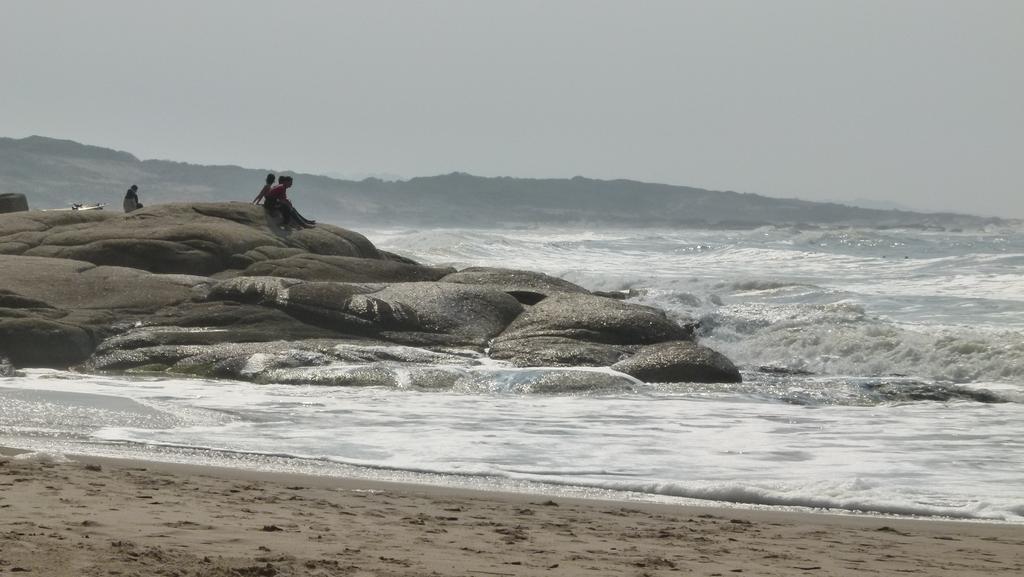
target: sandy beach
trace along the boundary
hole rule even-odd
[[[82,457],[60,460],[18,457],[9,449],[0,451],[0,574],[71,576],[123,575],[127,576],[444,575],[898,575],[1024,575],[1024,526],[915,520],[577,500],[182,465]]]

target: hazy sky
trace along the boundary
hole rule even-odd
[[[0,136],[45,135],[126,150],[140,157],[325,173],[427,175],[459,171],[492,176],[625,178],[816,200],[861,198],[892,201],[917,208],[1024,217],[1024,0],[792,1],[788,0],[626,1],[208,1],[2,0],[0,24]]]

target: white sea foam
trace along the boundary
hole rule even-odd
[[[54,453],[43,451],[30,451],[32,452],[20,453],[13,456],[13,460],[38,462],[45,463],[67,463],[72,461],[60,453]]]
[[[1019,424],[1023,405],[979,403],[961,395],[953,402],[913,402],[913,396],[898,394],[902,382],[913,387],[913,381],[895,381],[895,396],[878,396],[873,382],[749,375],[744,388],[716,385],[656,386],[632,392],[538,395],[507,385],[468,392],[420,392],[396,389],[251,384],[194,380],[98,380],[31,370],[25,378],[9,380],[0,391],[0,405],[20,397],[18,411],[0,411],[1,442],[65,451],[133,451],[140,447],[186,449],[249,455],[246,466],[267,466],[266,457],[324,462],[376,471],[364,475],[426,474],[449,482],[506,488],[511,483],[587,487],[668,497],[907,514],[1003,519],[1019,523],[1020,498],[1013,480],[1020,477],[1024,453]],[[90,419],[64,419],[68,406],[90,411]],[[48,420],[54,423],[46,433],[33,428],[33,422]]]

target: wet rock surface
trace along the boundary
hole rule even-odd
[[[166,307],[188,301],[196,294],[195,288],[209,281],[203,277],[176,275],[158,275],[130,268],[99,266],[84,262],[62,259],[0,255],[0,334],[0,351],[17,367],[64,367],[85,360],[102,339],[117,332],[118,322],[132,322]]]
[[[489,353],[491,358],[508,361],[518,367],[543,366],[610,366],[627,356],[633,351],[635,347],[590,342],[569,338],[554,336],[536,336],[531,338],[517,339],[508,339],[492,344]]]
[[[443,282],[488,286],[506,292],[524,304],[533,305],[551,295],[559,293],[576,293],[589,294],[586,289],[568,281],[542,273],[501,268],[483,267],[471,267],[449,274],[442,278]]]
[[[628,374],[646,382],[685,382],[718,383],[741,382],[741,376],[738,370],[730,360],[723,355],[711,349],[689,341],[675,341],[646,346],[638,350],[634,355],[612,365],[612,369]]]
[[[278,259],[270,259],[252,264],[239,274],[246,276],[265,276],[293,278],[297,279],[356,283],[365,282],[393,282],[436,281],[453,272],[453,267],[430,267],[389,260],[380,260],[354,257],[308,254],[299,254]]]
[[[160,372],[262,382],[402,386],[426,389],[487,387],[490,358],[518,368],[517,385],[534,391],[617,390],[644,381],[734,382],[740,375],[726,358],[693,342],[693,327],[675,322],[658,309],[589,293],[584,287],[541,273],[491,267],[455,268],[424,266],[399,255],[380,251],[361,234],[328,225],[297,231],[282,231],[257,207],[242,203],[149,206],[129,214],[91,212],[20,212],[0,215],[0,357],[10,360],[4,367],[74,367],[86,371]],[[577,367],[612,367],[589,371]]]
[[[693,338],[692,328],[682,326],[667,317],[664,311],[655,308],[588,294],[570,294],[564,293],[550,296],[520,315],[495,341],[496,345],[518,340],[526,340],[541,337],[558,337],[586,342],[601,343],[613,345],[640,345],[675,340],[689,340]]]

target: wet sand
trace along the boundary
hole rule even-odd
[[[924,575],[929,576],[1024,575],[1024,526],[680,506],[558,498],[126,460],[74,457],[69,462],[14,458],[15,451],[0,448],[0,575],[57,576],[309,576],[674,575]]]

